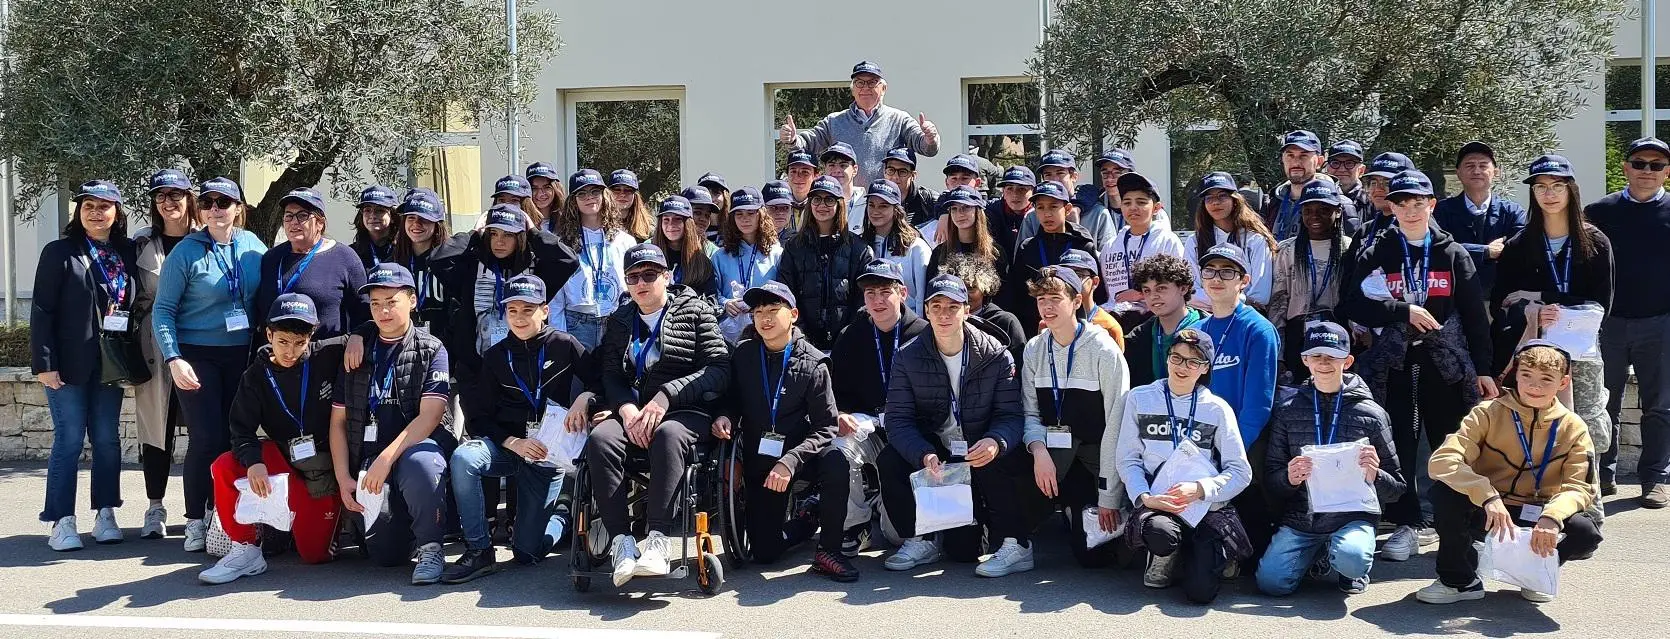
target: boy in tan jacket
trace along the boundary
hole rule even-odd
[[[1416,592],[1420,602],[1444,604],[1483,598],[1485,589],[1477,574],[1480,557],[1474,543],[1488,533],[1505,538],[1516,534],[1520,526],[1531,526],[1531,549],[1545,558],[1557,552],[1561,561],[1590,557],[1602,540],[1598,524],[1587,511],[1596,499],[1590,479],[1594,449],[1584,421],[1557,401],[1557,395],[1571,384],[1569,355],[1548,341],[1532,340],[1519,349],[1511,368],[1513,389],[1472,409],[1456,433],[1449,435],[1429,460],[1429,472],[1435,483],[1430,491],[1439,539],[1436,582]],[[1552,595],[1521,589],[1522,597],[1535,602],[1548,602]]]

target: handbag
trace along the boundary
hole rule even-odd
[[[105,384],[128,386],[144,384],[152,379],[152,374],[147,365],[136,334],[131,331],[114,332],[101,330],[98,335],[101,357],[100,381]]]

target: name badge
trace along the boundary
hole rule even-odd
[[[241,331],[248,330],[250,326],[248,316],[242,309],[225,312],[224,315],[225,326],[227,331]]]
[[[783,435],[772,433],[764,433],[761,438],[758,447],[758,454],[773,457],[779,457],[783,454],[785,442]]]
[[[969,451],[969,445],[967,441],[963,440],[952,440],[949,444],[950,454],[954,457],[966,457]]]
[[[374,416],[368,422],[367,426],[365,427],[363,441],[370,443],[374,443],[378,441],[378,436],[379,426]]]
[[[539,435],[541,423],[532,421],[526,422],[525,429],[526,433],[524,438],[533,441],[539,441]]]
[[[312,457],[316,454],[316,446],[312,436],[305,435],[295,438],[291,443],[292,461],[300,461],[308,459]]]
[[[1544,511],[1544,506],[1540,505],[1526,505],[1521,507],[1519,520],[1525,523],[1535,525],[1540,519]]]
[[[489,327],[488,348],[498,343],[507,337],[509,329],[507,324],[499,323],[495,323]]]
[[[114,311],[104,317],[102,321],[102,326],[103,330],[113,332],[127,332],[129,329],[129,324],[130,314],[125,311]]]
[[[1046,427],[1046,435],[1045,442],[1047,448],[1058,449],[1064,449],[1073,447],[1071,432],[1067,427],[1063,426]]]

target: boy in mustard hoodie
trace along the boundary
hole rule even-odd
[[[1569,355],[1548,341],[1531,340],[1516,353],[1512,368],[1513,389],[1472,409],[1456,433],[1449,435],[1429,460],[1429,474],[1436,482],[1430,493],[1440,542],[1437,558],[1438,580],[1417,592],[1418,600],[1439,605],[1483,598],[1485,591],[1478,575],[1479,555],[1474,543],[1488,533],[1505,537],[1517,534],[1518,526],[1531,526],[1531,549],[1544,557],[1557,553],[1561,561],[1591,557],[1602,540],[1598,524],[1587,511],[1596,499],[1590,479],[1594,450],[1584,421],[1557,401],[1557,394],[1571,384]],[[1552,601],[1552,595],[1521,589],[1521,596],[1533,602]]]

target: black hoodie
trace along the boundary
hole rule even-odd
[[[482,268],[489,265],[502,266],[504,280],[527,272],[537,276],[545,283],[547,290],[559,290],[580,267],[577,255],[550,233],[538,229],[526,232],[528,251],[507,261],[494,258],[489,248],[485,231],[459,233],[430,252],[427,265],[440,281],[447,296],[446,308],[451,315],[446,325],[448,335],[436,335],[446,345],[454,374],[467,387],[466,378],[473,378],[482,361],[476,347],[478,323],[475,306],[476,282]]]
[[[1282,508],[1281,524],[1300,532],[1315,534],[1331,534],[1352,521],[1378,522],[1379,514],[1364,512],[1342,513],[1311,513],[1307,490],[1303,484],[1295,486],[1288,482],[1287,467],[1291,459],[1301,455],[1302,446],[1318,444],[1316,407],[1321,407],[1323,439],[1332,429],[1334,444],[1365,439],[1374,447],[1379,460],[1379,471],[1373,484],[1379,501],[1384,505],[1400,498],[1406,489],[1406,483],[1400,471],[1392,441],[1390,420],[1385,410],[1374,402],[1368,387],[1356,374],[1345,374],[1336,429],[1333,420],[1334,394],[1318,394],[1313,384],[1307,381],[1296,395],[1281,402],[1275,410],[1270,426],[1266,429],[1268,442],[1262,469],[1262,485],[1270,497],[1271,505]]]
[[[1070,249],[1084,250],[1094,259],[1099,259],[1095,241],[1082,227],[1069,222],[1063,232],[1055,233],[1040,232],[1023,242],[1011,261],[1008,272],[1004,279],[996,301],[1004,308],[1014,313],[1027,337],[1035,335],[1039,332],[1039,319],[1035,304],[1028,292],[1028,283],[1037,277],[1040,269],[1044,266],[1059,264],[1063,255]],[[1101,272],[1099,265],[1096,272]]]
[[[778,458],[792,473],[808,462],[833,439],[837,430],[837,409],[830,378],[829,357],[812,345],[796,327],[784,351],[770,352],[759,337],[753,336],[740,342],[733,353],[731,382],[724,409],[733,422],[733,434],[748,451],[757,451],[763,433],[769,430],[783,436],[783,452]],[[772,408],[766,387],[778,394],[775,427],[771,421]],[[786,373],[783,368],[785,351],[789,358]]]
[[[883,414],[887,399],[887,372],[891,371],[892,359],[896,349],[929,330],[929,324],[902,304],[901,315],[895,326],[895,332],[878,332],[868,311],[862,311],[837,339],[830,353],[834,394],[839,410],[844,413]]]
[[[526,437],[527,422],[536,422],[543,418],[546,401],[569,407],[577,393],[574,382],[578,377],[586,387],[597,387],[598,368],[585,358],[584,348],[569,334],[547,326],[528,340],[519,339],[513,332],[483,353],[480,375],[468,388],[477,396],[467,403],[469,435],[489,438],[501,446],[508,436]],[[540,389],[537,393],[541,406],[531,405],[523,387],[530,393],[536,392],[536,384]],[[537,376],[533,373],[543,347],[544,360]]]
[[[332,410],[331,394],[341,370],[347,336],[311,342],[295,366],[284,367],[272,362],[272,346],[266,345],[257,348],[256,359],[242,374],[229,417],[230,446],[234,456],[244,468],[263,462],[261,433],[278,445],[287,461],[293,461],[289,442],[304,434],[313,436],[316,451],[328,452],[330,415]],[[285,410],[296,413],[307,427],[304,433]],[[307,375],[306,402],[302,402],[302,380],[305,367]],[[272,388],[275,383],[282,394],[282,403]]]
[[[1447,233],[1435,227],[1429,229],[1428,239],[1417,246],[1410,246],[1397,227],[1383,230],[1371,249],[1362,255],[1355,268],[1354,276],[1343,292],[1342,307],[1350,320],[1375,328],[1409,322],[1411,304],[1403,289],[1406,255],[1412,271],[1420,271],[1429,248],[1432,256],[1427,267],[1427,300],[1421,305],[1442,326],[1452,314],[1458,313],[1467,342],[1464,346],[1469,352],[1479,375],[1489,375],[1492,366],[1490,328],[1490,317],[1487,311],[1486,291],[1482,290],[1472,259],[1468,252]],[[1387,286],[1394,296],[1391,300],[1370,299],[1363,293],[1360,282],[1378,267],[1385,274]]]

